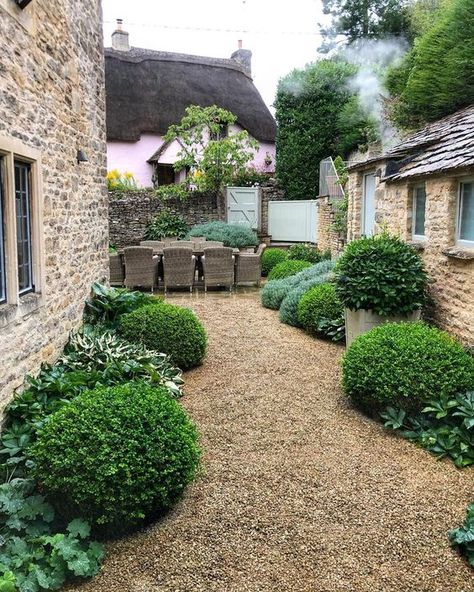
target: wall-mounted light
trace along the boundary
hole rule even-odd
[[[26,8],[32,0],[15,0],[17,5],[22,9]]]
[[[79,149],[77,152],[77,163],[88,162],[88,160],[87,156],[83,150]]]

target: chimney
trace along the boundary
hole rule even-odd
[[[232,53],[231,58],[243,66],[245,72],[250,76],[252,75],[251,70],[251,65],[252,51],[242,48],[242,40],[238,40],[238,49]]]
[[[129,39],[129,33],[122,30],[123,19],[117,19],[117,26],[116,30],[112,34],[112,48],[118,51],[130,51]]]

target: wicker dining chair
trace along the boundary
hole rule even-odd
[[[220,241],[206,241],[205,246],[205,248],[210,247],[223,247],[224,245],[224,243]]]
[[[257,286],[260,286],[261,278],[261,261],[262,255],[266,247],[266,243],[261,243],[255,253],[240,253],[236,265],[236,278],[235,282],[237,284],[250,282],[257,283]]]
[[[192,291],[195,274],[196,258],[193,254],[193,249],[190,247],[181,247],[165,247],[163,250],[163,269],[164,273],[163,277],[165,294],[170,287],[189,287],[191,293]]]
[[[129,288],[136,287],[148,287],[153,291],[158,282],[158,273],[159,257],[153,257],[153,247],[139,246],[127,247],[124,249],[125,271],[125,286]]]
[[[171,246],[172,241],[173,242],[175,242],[179,239],[176,237],[161,237],[161,242],[165,243],[165,246]]]
[[[160,241],[150,240],[140,241],[140,246],[144,246],[151,247],[155,250],[160,250],[166,246],[164,242]]]
[[[110,285],[113,286],[123,286],[125,277],[124,267],[121,255],[112,252],[109,256],[109,263]]]
[[[206,247],[203,252],[202,260],[205,292],[209,286],[228,286],[231,291],[234,283],[234,265],[235,259],[233,253],[233,249],[228,247]]]

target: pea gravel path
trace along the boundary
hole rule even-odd
[[[474,574],[449,546],[445,533],[463,518],[467,504],[474,499],[471,470],[458,471],[450,463],[437,461],[427,453],[385,432],[381,427],[348,406],[340,389],[340,346],[312,339],[300,331],[279,323],[276,313],[260,307],[257,293],[249,290],[237,296],[207,294],[206,298],[174,295],[171,301],[193,307],[209,332],[209,355],[204,366],[186,374],[186,396],[182,401],[199,427],[204,454],[203,473],[173,512],[159,523],[138,534],[109,545],[107,558],[100,574],[90,582],[69,589],[84,592],[255,592],[259,591],[324,592],[466,592],[474,590]]]

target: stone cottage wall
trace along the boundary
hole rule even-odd
[[[457,335],[467,345],[474,346],[474,252],[459,253],[452,249],[455,243],[455,229],[458,194],[460,177],[439,176],[426,178],[426,221],[425,225],[426,241],[422,244],[417,244],[426,266],[431,281],[430,290],[434,306],[428,311],[433,321],[441,327]],[[386,183],[377,181],[376,194],[376,231],[385,227],[391,232],[410,242],[412,238],[412,184],[408,182]],[[363,171],[350,174],[349,225],[348,240],[360,237]],[[463,171],[463,175],[474,175],[473,171]]]
[[[41,158],[43,220],[38,232],[44,255],[41,283],[34,294],[22,297],[18,305],[0,304],[0,408],[7,402],[16,387],[21,385],[26,373],[35,373],[43,362],[53,362],[59,354],[71,331],[81,323],[84,302],[93,281],[106,279],[108,272],[107,246],[108,242],[107,201],[105,179],[106,167],[104,87],[101,12],[100,0],[57,0],[53,2],[32,2],[22,12],[13,0],[0,0],[0,152],[3,141],[14,140],[39,151]],[[77,164],[76,157],[78,148],[87,154],[88,162]],[[40,199],[34,193],[32,199]]]
[[[330,251],[332,257],[337,257],[343,250],[346,242],[345,237],[341,236],[333,227],[335,221],[336,211],[336,204],[331,202],[327,196],[318,197],[318,248],[322,251]]]

